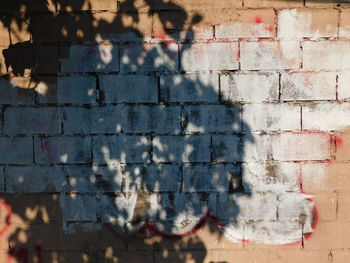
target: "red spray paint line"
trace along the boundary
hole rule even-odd
[[[255,19],[255,23],[259,24],[262,23],[262,18],[260,16],[256,16]]]
[[[4,207],[6,212],[5,221],[5,226],[3,226],[0,230],[0,236],[4,234],[8,229],[10,225],[10,221],[12,214],[12,210],[10,206],[9,206],[5,200],[1,200],[0,202],[0,206],[2,206]]]

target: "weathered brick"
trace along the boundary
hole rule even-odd
[[[230,183],[232,177],[240,171],[239,167],[231,165],[186,165],[182,168],[183,174],[183,186],[185,192],[225,192],[229,191]]]
[[[284,9],[279,12],[278,17],[278,37],[285,39],[293,39],[307,37],[336,37],[338,28],[338,11],[335,9]],[[328,19],[324,19],[325,16]]]
[[[187,125],[185,131],[189,133],[200,133],[223,132],[232,132],[241,130],[241,122],[240,124],[241,117],[240,113],[241,111],[239,107],[226,106],[222,105],[198,105],[194,106],[185,106],[185,111],[184,113],[186,120]]]
[[[267,40],[263,40],[258,42],[241,42],[241,50],[240,54],[241,68],[243,70],[259,70],[282,69],[296,69],[300,68],[300,64],[301,50],[298,41],[290,41],[286,40],[276,41]]]
[[[65,179],[61,169],[57,167],[26,166],[22,167],[6,167],[5,171],[6,185],[6,192],[11,193],[31,193],[54,192],[61,192]]]
[[[299,130],[301,127],[301,114],[300,106],[296,105],[288,104],[246,104],[243,108],[243,123],[244,121],[243,129],[248,131],[267,131],[290,130]],[[288,116],[288,118],[285,117]]]
[[[314,160],[325,160],[330,158],[330,138],[329,134],[321,133],[314,133],[301,132],[297,133],[284,133],[274,136],[272,140],[272,152],[274,160],[287,161]]]
[[[5,183],[4,178],[4,167],[0,167],[0,193],[3,193],[5,189],[4,186],[4,181]]]
[[[338,200],[337,193],[329,192],[324,192],[320,193],[312,193],[312,199],[315,203],[315,207],[317,208],[318,222],[332,221],[336,220],[338,205],[339,201]],[[317,227],[316,230],[317,232]]]
[[[251,9],[247,10],[238,10],[238,17],[236,21],[224,23],[225,21],[215,27],[215,34],[216,38],[221,39],[221,38],[226,39],[250,38],[269,37],[273,37],[275,33],[275,13],[273,9]]]
[[[285,101],[296,100],[336,100],[336,73],[329,72],[315,73],[309,73],[295,72],[293,73],[283,73],[281,76],[281,100]]]
[[[241,138],[236,135],[213,135],[212,138],[212,157],[214,162],[235,162],[239,161],[243,159],[242,153]]]
[[[120,67],[122,72],[153,72],[174,71],[178,69],[178,45],[174,43],[168,45],[148,43],[142,44],[131,43],[129,44],[125,44],[120,46]]]
[[[270,7],[279,8],[277,9],[284,8],[303,7],[303,2],[299,1],[295,1],[277,0],[272,0],[274,1],[268,0],[263,0],[259,1],[253,0],[244,0],[244,7],[253,8]]]
[[[68,103],[77,104],[92,104],[96,103],[97,93],[95,88],[96,84],[95,77],[91,76],[82,76],[77,75],[73,76],[63,77],[58,77],[57,101],[58,104],[70,104]]]
[[[123,132],[128,133],[144,133],[151,132],[153,127],[152,123],[154,119],[153,120],[152,111],[152,107],[148,106],[144,106],[140,105],[141,106],[125,106],[121,108],[121,115],[123,119],[123,124],[122,126]]]
[[[206,135],[190,135],[188,136],[158,136],[154,137],[152,142],[153,148],[153,160],[156,162],[172,162],[176,163],[185,162],[210,162],[210,136]]]
[[[69,57],[60,60],[61,64],[61,72],[115,72],[119,71],[118,49],[117,45],[106,44],[92,45],[81,45],[75,44],[70,47]]]
[[[69,194],[60,194],[60,203],[64,209],[62,210],[63,214],[63,219],[66,221],[89,221],[97,219],[97,201],[95,195],[91,195]]]
[[[4,133],[9,135],[20,134],[41,134],[52,135],[60,133],[60,125],[61,119],[59,109],[54,107],[43,107],[39,108],[27,107],[11,107],[5,109],[4,116]]]
[[[53,164],[58,163],[63,164],[86,163],[91,163],[91,141],[90,137],[74,136],[76,137],[36,137],[34,141],[35,163],[40,164]]]
[[[341,9],[340,15],[339,28],[339,37],[343,37],[346,38],[350,37],[350,9]]]
[[[298,177],[299,173],[300,165],[293,163],[279,162],[277,163],[269,163],[265,164],[257,163],[248,163],[242,165],[242,172],[243,184],[246,192],[256,191],[260,192],[264,192],[271,191],[276,193],[288,191],[298,192],[300,190]]]
[[[33,164],[33,141],[31,137],[0,137],[0,149],[2,153],[7,153],[0,155],[0,164]]]
[[[96,164],[102,164],[125,163],[145,163],[149,162],[150,158],[150,138],[145,136],[132,136],[120,134],[121,135],[107,136],[97,136],[93,137],[93,162]]]
[[[143,186],[149,193],[156,192],[172,192],[179,191],[180,185],[180,167],[176,165],[169,165],[163,164],[165,165],[153,165],[147,166],[142,176],[143,180]]]
[[[300,222],[300,216],[302,215],[305,217],[304,222],[304,226],[305,230],[310,229],[313,221],[313,210],[314,202],[307,200],[309,196],[305,194],[299,193],[293,192],[295,193],[281,193],[278,197],[278,220],[282,222]]]
[[[153,110],[153,131],[157,133],[158,134],[176,134],[180,133],[181,129],[181,108],[178,106],[165,106],[159,105],[161,106],[154,106],[152,110]]]
[[[337,91],[338,99],[341,100],[346,100],[350,99],[350,73],[346,72],[340,72],[338,75],[338,86]]]
[[[342,70],[350,68],[350,55],[347,51],[350,47],[350,41],[343,40],[333,41],[320,41],[316,42],[312,41],[307,41],[303,42],[303,68],[306,70]]]
[[[57,77],[55,76],[40,76],[40,78],[38,78],[37,83],[34,89],[37,94],[37,98],[36,99],[38,104],[56,104],[57,102]]]
[[[86,2],[83,1],[78,4],[79,3],[72,3],[68,4],[64,2],[57,3],[57,10],[62,11],[69,11],[67,12],[76,11],[100,11],[104,10],[117,11],[117,2],[116,2],[112,0],[92,0],[94,1]]]
[[[109,75],[105,76],[99,76],[101,89],[102,89],[105,96],[105,102],[108,103],[135,102],[147,102],[154,103],[158,101],[158,94],[157,81],[154,76],[142,75]]]
[[[82,134],[89,134],[91,131],[91,121],[93,113],[94,108],[71,107],[65,107],[62,111],[63,119],[62,117],[63,128],[63,132],[65,135]]]
[[[29,84],[30,80],[29,78],[22,79],[16,78],[12,78],[10,79],[0,79],[0,94],[1,92],[0,100],[0,104],[17,105],[32,105],[34,104],[35,94],[34,90],[30,88]],[[25,87],[24,85],[20,84],[25,84]]]
[[[339,263],[346,262],[346,259],[347,261],[350,255],[350,251],[348,250],[333,250],[331,251],[332,255],[332,263]]]
[[[123,121],[121,114],[121,107],[119,106],[104,106],[102,107],[96,107],[88,110],[86,114],[88,119],[90,118],[91,122],[91,132],[94,133],[116,133],[121,132]]]
[[[160,82],[161,95],[161,99],[167,102],[217,102],[219,98],[219,94],[218,76],[215,74],[209,73],[194,73],[196,74],[176,75],[165,75],[161,77]]]
[[[181,69],[187,71],[215,70],[233,70],[238,69],[238,42],[232,42],[230,43],[205,43],[185,44],[181,45],[180,51],[181,63]],[[216,53],[216,56],[211,55]]]
[[[303,128],[310,130],[340,130],[350,125],[350,118],[349,114],[350,107],[350,103],[320,103],[307,106],[303,106],[303,111],[302,118]]]
[[[10,45],[10,37],[8,29],[4,24],[2,20],[0,23],[0,46],[1,46],[5,47]]]
[[[272,159],[271,139],[269,135],[263,134],[254,134],[246,133],[244,137],[243,136],[242,149],[242,153],[240,159],[245,161],[248,162],[257,162],[264,161]]]
[[[247,74],[235,74],[223,75],[220,77],[221,87],[222,101],[240,102],[254,102],[277,101],[279,95],[278,86],[278,75],[274,73],[253,74],[249,73]]]

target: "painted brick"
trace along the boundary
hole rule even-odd
[[[140,106],[125,106],[121,108],[121,115],[123,119],[123,124],[122,126],[123,132],[128,133],[145,133],[153,131],[152,126],[152,121],[154,120],[152,114],[152,107],[139,105]]]
[[[115,72],[119,71],[118,49],[117,45],[106,44],[92,45],[81,45],[75,44],[70,47],[69,57],[64,59],[60,59],[61,65],[61,72]]]
[[[91,119],[93,112],[94,108],[71,107],[65,107],[62,112],[63,118],[62,117],[63,128],[63,132],[65,135],[82,134],[89,134],[91,131]]]
[[[265,164],[257,163],[248,163],[242,165],[242,175],[245,192],[249,192],[253,191],[264,192],[270,191],[276,193],[288,191],[299,192],[300,189],[299,184],[300,165],[293,163],[280,162],[276,163],[269,163]]]
[[[158,100],[158,95],[157,81],[154,76],[142,75],[108,75],[104,76],[99,76],[101,89],[102,89],[105,96],[105,101],[106,103],[137,102],[145,102],[156,103]]]
[[[180,55],[181,59],[181,69],[187,71],[215,70],[233,70],[238,69],[238,42],[233,42],[231,43],[205,43],[185,44],[181,45],[181,51]],[[211,55],[216,53],[216,56]]]
[[[340,14],[339,29],[339,37],[349,38],[350,36],[350,9],[344,9],[346,8],[342,9],[341,10]]]
[[[58,104],[70,104],[68,103],[77,104],[92,104],[96,103],[97,95],[96,88],[95,90],[96,82],[95,77],[91,76],[82,76],[77,75],[73,76],[63,77],[58,77],[58,81],[57,100]]]
[[[346,100],[350,99],[350,72],[340,72],[338,76],[338,86],[337,91],[339,101],[340,100]]]
[[[342,40],[337,41],[320,41],[319,42],[307,41],[303,43],[303,68],[306,70],[342,70],[350,68],[350,55],[347,51],[350,47],[350,41]]]
[[[273,9],[251,9],[247,10],[238,10],[238,20],[234,21],[228,25],[224,23],[215,26],[215,35],[217,39],[228,39],[249,38],[270,37],[274,37],[275,31],[275,13]]]
[[[267,131],[290,130],[299,130],[301,127],[301,113],[300,106],[296,105],[288,104],[246,104],[243,108],[243,120],[244,124],[243,129],[247,131]],[[288,116],[288,118],[285,117]]]
[[[57,102],[57,77],[53,76],[40,76],[40,77],[37,81],[36,85],[34,89],[37,95],[36,100],[38,104],[56,104]]]
[[[3,193],[5,189],[4,186],[4,181],[5,183],[4,178],[4,167],[0,167],[0,193]]]
[[[59,109],[54,107],[43,107],[39,108],[25,107],[12,107],[6,109],[4,113],[4,133],[8,135],[21,134],[43,134],[52,135],[60,133],[60,125],[61,119]]]
[[[283,73],[281,76],[281,100],[285,101],[298,100],[336,100],[336,73],[329,72],[315,73],[308,73],[296,72],[294,73]]]
[[[309,228],[312,223],[313,219],[312,212],[313,202],[306,200],[309,196],[304,194],[298,193],[283,193],[278,196],[278,210],[279,220],[283,222],[298,222],[301,220],[299,216],[304,215],[305,217],[305,226],[304,224],[305,229]],[[290,208],[293,207],[293,209]]]
[[[350,118],[349,114],[350,107],[350,103],[318,103],[320,104],[315,104],[308,106],[303,106],[303,110],[302,119],[304,129],[313,130],[340,130],[350,125]]]
[[[25,79],[12,78],[12,80],[10,80],[0,79],[0,94],[1,92],[0,100],[0,104],[15,105],[32,105],[34,104],[35,94],[34,90],[29,88],[29,85],[28,79],[24,78]]]
[[[267,73],[263,74],[235,74],[223,75],[220,77],[221,87],[222,101],[238,102],[258,102],[273,101],[277,101],[279,95],[278,86],[279,78],[277,74],[273,73]]]
[[[240,115],[241,111],[239,107],[235,107],[220,105],[198,105],[194,106],[185,106],[184,110],[185,110],[184,114],[185,116],[187,125],[185,131],[189,133],[200,133],[223,132],[232,132],[241,130]]]
[[[0,137],[0,149],[2,153],[7,153],[0,155],[0,164],[33,164],[33,141],[31,137]]]
[[[306,133],[301,132],[299,133],[283,133],[279,135],[274,136],[272,140],[272,153],[275,160],[285,161],[318,160],[325,160],[330,158],[330,138],[329,134],[319,133]]]
[[[91,119],[91,133],[96,133],[94,134],[103,133],[109,133],[111,134],[121,132],[123,120],[121,114],[121,106],[104,106],[102,107],[96,107],[88,110],[86,114],[87,114],[87,119]]]
[[[122,72],[145,72],[174,71],[178,69],[178,44],[170,44],[165,46],[160,44],[147,43],[142,45],[142,44],[131,43],[120,46],[120,66]]]
[[[145,163],[149,162],[150,158],[150,138],[145,136],[132,136],[120,134],[121,135],[107,136],[97,136],[93,137],[93,162],[97,164],[129,163]]]
[[[76,137],[36,137],[34,141],[35,163],[40,164],[53,164],[57,163],[62,164],[87,163],[91,163],[91,155],[90,151],[91,147],[91,141],[90,137],[74,136]]]
[[[183,182],[184,192],[225,192],[229,191],[230,182],[233,175],[239,173],[239,167],[231,165],[186,165],[182,168],[183,174]]]
[[[258,42],[241,42],[241,50],[240,54],[241,68],[243,70],[259,70],[282,69],[296,69],[300,68],[300,62],[301,52],[299,44],[297,41],[289,41],[285,40],[279,41],[263,40]]]
[[[97,218],[97,201],[95,195],[89,195],[69,194],[60,194],[60,201],[61,205],[67,208],[62,210],[63,214],[64,221],[95,221]]]
[[[234,162],[239,161],[243,159],[242,154],[241,138],[236,135],[213,135],[212,138],[212,158],[214,162]]]
[[[181,129],[181,108],[178,106],[165,106],[162,105],[158,106],[154,106],[153,109],[153,131],[157,133],[158,134],[176,134],[180,133]]]
[[[218,92],[219,94],[218,76],[215,74],[207,74],[195,73],[197,74],[179,75],[165,75],[161,77],[160,82],[161,100],[168,102],[217,102],[219,98]]]
[[[48,167],[32,166],[28,167],[26,166],[24,167],[6,167],[5,171],[6,183],[6,192],[11,193],[30,193],[53,192],[61,192],[65,179],[61,170],[57,167]]]
[[[153,148],[153,160],[156,162],[172,162],[176,163],[185,162],[210,162],[210,136],[206,135],[191,135],[189,136],[158,136],[154,137],[152,142]]]
[[[263,134],[251,134],[247,133],[243,138],[242,148],[243,148],[242,152],[244,153],[242,158],[244,157],[243,161],[250,162],[257,162],[264,161],[272,159],[271,139],[269,135]]]
[[[172,192],[179,191],[180,185],[180,167],[176,165],[169,165],[165,164],[163,165],[152,165],[148,166],[144,169],[144,173],[142,173],[143,183],[143,188],[150,192],[150,193],[155,192]]]
[[[284,9],[279,12],[278,17],[278,38],[291,39],[307,37],[337,37],[338,23],[338,11],[334,9]],[[324,19],[325,16],[328,19]]]

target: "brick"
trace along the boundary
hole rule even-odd
[[[211,9],[216,8],[220,9],[237,7],[241,7],[243,1],[240,0],[227,2],[228,1],[222,0],[217,1],[214,3],[209,0],[196,0],[192,1],[184,0],[175,0],[174,2],[177,4],[179,8],[187,7],[185,8],[190,10],[207,9]]]
[[[279,163],[269,163],[265,164],[257,163],[248,163],[242,165],[242,175],[244,188],[247,193],[252,191],[259,192],[265,192],[269,191],[277,193],[282,192],[288,191],[297,192],[300,190],[298,177],[299,173],[300,165],[293,163],[277,162]]]
[[[2,79],[0,79],[0,90],[1,94],[0,99],[0,104],[22,105],[32,105],[34,104],[35,94],[34,90],[29,88],[27,85],[23,86],[20,84],[24,84],[24,82],[29,84],[29,82],[25,81],[23,81],[23,82],[18,79],[13,78],[8,80]]]
[[[75,44],[70,46],[69,57],[60,60],[61,64],[61,72],[118,72],[119,70],[118,50],[118,46],[109,44],[89,45],[81,45]]]
[[[303,2],[299,1],[295,1],[277,0],[272,0],[274,1],[266,0],[257,1],[255,0],[244,0],[244,7],[253,8],[271,7],[280,9],[283,8],[288,8],[303,7]]]
[[[350,214],[348,210],[349,204],[349,198],[350,196],[348,192],[341,192],[339,193],[338,194],[338,199],[333,201],[336,202],[336,201],[338,202],[334,205],[337,205],[337,221],[340,222],[349,222],[350,220]]]
[[[215,35],[217,39],[228,39],[249,38],[274,37],[275,33],[275,13],[273,9],[258,9],[254,10],[238,10],[238,17],[236,21],[224,23],[224,21],[220,22],[223,23],[215,26]]]
[[[303,44],[303,68],[306,70],[342,70],[350,68],[350,54],[346,52],[350,47],[350,41],[341,40],[337,41],[321,41],[317,42],[309,41],[305,41]]]
[[[85,134],[90,134],[91,130],[93,110],[96,108],[69,107],[64,107],[62,113],[63,117],[62,121],[63,125],[63,133],[66,135],[80,134],[87,135]]]
[[[219,98],[219,92],[218,75],[210,73],[193,73],[195,74],[177,75],[163,75],[160,80],[160,84],[161,100],[168,102],[217,102]]]
[[[315,73],[309,73],[295,72],[293,73],[282,73],[281,78],[281,100],[285,101],[298,100],[336,100],[336,73],[329,72]]]
[[[334,9],[284,9],[279,12],[278,17],[278,29],[279,27],[278,36],[279,38],[290,39],[300,39],[306,37],[337,37],[338,23],[338,11]],[[326,20],[323,18],[327,16]]]
[[[2,153],[7,153],[0,155],[0,164],[33,164],[33,141],[31,137],[0,137],[0,149]]]
[[[104,10],[117,11],[117,4],[115,1],[111,0],[94,0],[88,3],[86,2],[82,2],[78,4],[67,4],[63,2],[64,3],[57,3],[57,10],[62,11],[69,11],[67,12],[76,11],[100,11]]]
[[[181,108],[178,106],[165,106],[159,105],[161,106],[157,106],[153,107],[153,131],[157,133],[158,134],[176,134],[180,133],[181,129]]]
[[[153,148],[153,160],[156,162],[172,162],[176,163],[185,162],[210,162],[210,136],[206,135],[190,135],[188,136],[158,136],[154,137],[152,142]]]
[[[91,76],[82,76],[77,75],[73,76],[63,77],[58,77],[57,101],[58,104],[70,104],[68,103],[77,104],[92,104],[96,103],[97,96],[96,87],[96,81],[95,77]]]
[[[338,86],[337,91],[338,99],[341,100],[346,100],[350,99],[350,73],[346,72],[340,72],[338,75]]]
[[[4,133],[8,135],[23,134],[43,134],[52,135],[60,133],[60,119],[61,121],[60,113],[58,108],[50,107],[35,108],[29,107],[12,107],[6,109],[4,113]]]
[[[332,221],[330,222],[320,222],[317,226],[316,230],[308,241],[304,242],[305,249],[309,250],[313,250],[320,249],[318,250],[342,249],[347,248],[347,244],[349,243],[349,232],[348,228],[344,227],[344,222]]]
[[[35,91],[37,96],[36,99],[38,104],[56,104],[57,102],[57,77],[55,76],[39,76],[41,77],[37,79],[36,87],[35,85],[34,91]]]
[[[122,125],[123,132],[128,133],[144,133],[151,132],[153,127],[152,122],[154,120],[152,114],[152,107],[148,106],[143,106],[139,105],[141,106],[126,106],[121,108],[121,115],[123,119],[123,127]]]
[[[236,135],[213,135],[212,138],[212,157],[214,162],[234,162],[242,160],[242,152],[241,139]]]
[[[240,159],[245,161],[248,162],[256,162],[265,161],[271,159],[272,159],[271,139],[269,135],[263,134],[246,134],[243,138],[242,149],[242,153]]]
[[[330,137],[328,134],[320,133],[304,133],[283,133],[275,136],[272,140],[272,152],[274,160],[287,161],[315,160],[325,160],[330,158]]]
[[[105,103],[136,102],[143,102],[156,103],[158,100],[158,94],[157,81],[154,76],[142,75],[108,75],[104,76],[99,76],[101,89],[102,89],[105,96]]]
[[[323,193],[315,193],[317,194],[312,193],[312,199],[315,203],[315,207],[317,208],[318,222],[332,221],[336,220],[337,212],[337,210],[339,215],[339,208],[337,208],[339,202],[337,197],[337,193],[325,192],[321,192]],[[316,230],[317,232],[317,227]]]
[[[89,195],[67,194],[60,194],[60,202],[62,207],[63,219],[66,221],[89,221],[96,220],[97,210],[97,201],[95,195]]]
[[[185,115],[187,125],[184,132],[193,133],[200,133],[223,132],[236,132],[241,130],[241,125],[240,121],[241,119],[240,112],[241,112],[240,108],[236,107],[221,105],[198,105],[194,106],[185,106],[184,111],[184,117]]]
[[[341,9],[340,15],[339,30],[339,37],[349,38],[350,36],[350,9]]]
[[[149,162],[150,158],[150,138],[145,136],[132,136],[120,134],[121,135],[107,136],[97,136],[93,137],[93,162],[96,164],[102,164],[125,163],[145,163]]]
[[[241,68],[243,70],[259,70],[282,69],[296,69],[300,68],[300,60],[301,52],[299,44],[297,41],[290,41],[286,40],[276,41],[267,40],[263,40],[258,42],[241,42],[241,56],[240,54]]]
[[[0,23],[0,46],[6,47],[10,45],[10,37],[8,29],[2,21]]]
[[[4,178],[4,167],[0,167],[0,193],[3,193],[5,189],[4,186],[4,181],[5,183]]]
[[[174,43],[165,46],[160,44],[149,43],[143,44],[129,43],[131,44],[125,44],[120,46],[120,67],[122,72],[160,72],[174,71],[178,69],[178,45]]]
[[[34,141],[35,163],[40,164],[53,164],[57,163],[62,164],[87,163],[91,163],[91,155],[90,151],[91,147],[91,142],[90,137],[74,136],[76,137],[36,137]]]
[[[340,130],[350,125],[350,118],[348,112],[350,109],[350,103],[343,103],[339,104],[339,103],[334,104],[328,103],[316,104],[308,106],[304,106],[303,109],[302,120],[304,129],[313,130]],[[334,116],[338,116],[335,119]]]
[[[109,133],[111,134],[121,132],[123,121],[121,114],[121,106],[104,106],[102,107],[97,107],[86,110],[86,118],[91,121],[90,123],[91,133]]]
[[[303,185],[303,190],[307,192],[314,193],[322,193],[326,191],[330,192],[337,191],[345,191],[345,192],[350,190],[350,180],[348,174],[349,164],[345,163],[316,163],[310,164],[303,164],[301,168],[302,181]]]
[[[180,167],[176,165],[169,165],[166,164],[162,165],[153,165],[147,166],[142,176],[143,180],[143,188],[147,190],[147,191],[151,193],[156,192],[172,192],[179,191],[180,185]]]
[[[301,111],[299,105],[285,104],[246,104],[243,108],[243,123],[244,121],[243,129],[247,131],[267,131],[290,130],[299,130],[301,127],[300,122],[301,124]],[[284,117],[288,115],[288,118]]]
[[[345,4],[345,5],[349,2],[341,0],[334,2],[333,2],[326,0],[320,0],[316,2],[312,0],[306,0],[305,2],[305,6],[308,7],[313,7],[318,8],[323,7],[321,8],[330,7],[336,7],[340,5],[338,4]]]
[[[350,251],[348,250],[333,250],[331,251],[332,257],[332,263],[339,263],[346,262],[346,259],[347,261],[350,255]]]
[[[233,175],[239,173],[239,167],[231,165],[186,165],[182,168],[183,174],[183,182],[184,192],[225,192],[229,191],[230,182]]]
[[[62,172],[59,168],[55,167],[26,166],[24,167],[8,167],[5,169],[6,185],[6,192],[11,193],[32,193],[55,192],[61,192],[65,179]]]
[[[233,70],[238,69],[238,42],[232,42],[230,43],[204,43],[186,44],[182,44],[180,48],[181,65],[181,69],[185,71],[217,70]],[[215,56],[211,55],[213,54],[218,54]]]
[[[273,101],[277,101],[279,96],[278,85],[279,79],[278,75],[273,73],[257,74],[235,74],[223,75],[220,77],[221,87],[222,101],[239,102],[258,102]]]

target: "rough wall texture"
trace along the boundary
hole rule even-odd
[[[350,170],[350,114],[350,5],[347,1],[249,0],[179,0],[175,1],[155,0],[107,0],[47,1],[5,0],[0,9],[0,192],[0,263],[113,262],[301,262],[342,263],[350,260],[349,212]]]

